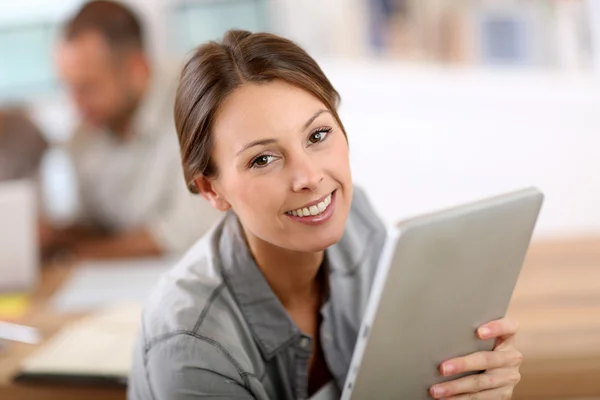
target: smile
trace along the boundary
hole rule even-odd
[[[332,199],[332,195],[331,193],[322,200],[316,204],[308,205],[302,208],[297,209],[286,212],[287,215],[298,217],[305,217],[316,216],[321,214],[325,212],[329,207],[331,203]]]

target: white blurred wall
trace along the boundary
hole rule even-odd
[[[540,236],[552,236],[600,233],[600,79],[592,76],[578,77],[552,74],[500,71],[495,72],[418,68],[382,63],[330,61],[322,63],[325,71],[342,95],[341,117],[349,135],[353,173],[356,182],[367,188],[382,217],[389,222],[415,214],[530,185],[539,187],[547,196],[536,234]]]

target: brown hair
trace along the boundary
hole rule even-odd
[[[64,30],[64,35],[67,40],[72,40],[84,33],[95,32],[100,34],[112,50],[142,50],[144,46],[142,27],[139,19],[135,13],[130,9],[122,4],[114,1],[104,0],[93,0],[83,5],[78,11],[67,23]]]
[[[177,92],[175,104],[175,122],[181,150],[184,177],[191,192],[198,193],[193,181],[199,174],[209,177],[218,174],[211,158],[213,144],[212,127],[219,108],[224,99],[245,82],[264,83],[279,79],[307,91],[322,101],[332,114],[340,126],[344,130],[336,110],[340,101],[339,95],[315,61],[302,49],[292,41],[267,33],[253,33],[237,30],[229,30],[220,42],[211,41],[198,47],[184,67]]]

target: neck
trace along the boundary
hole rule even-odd
[[[278,247],[259,239],[251,234],[246,233],[246,239],[250,250],[259,268],[262,272],[270,286],[285,308],[290,309],[315,304],[320,301],[322,286],[319,277],[319,272],[324,256],[324,251],[309,253],[295,251]]]

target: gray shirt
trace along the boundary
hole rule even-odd
[[[237,217],[229,212],[216,226],[188,252],[176,267],[163,277],[145,307],[140,337],[136,346],[127,397],[133,400],[234,399],[304,399],[308,397],[308,364],[314,339],[299,330],[269,286],[253,259],[244,241]],[[386,234],[385,228],[371,207],[364,193],[356,188],[344,235],[340,241],[326,250],[324,265],[328,275],[329,295],[321,310],[320,339],[326,362],[338,386],[342,386],[348,370],[361,320]]]

